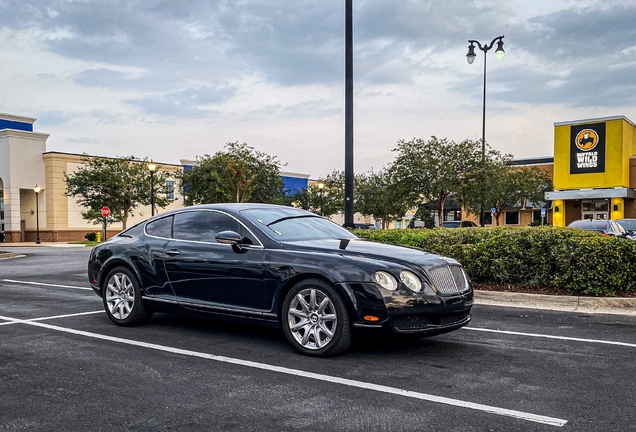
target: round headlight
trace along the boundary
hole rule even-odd
[[[413,273],[409,271],[403,270],[400,274],[400,278],[401,282],[405,284],[407,288],[408,288],[412,291],[417,292],[421,291],[422,285],[420,279]]]
[[[393,291],[397,289],[397,281],[392,275],[387,272],[381,271],[377,271],[374,276],[376,282],[383,288],[387,290]]]

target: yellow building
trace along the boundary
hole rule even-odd
[[[574,220],[583,219],[616,219],[636,217],[636,125],[624,116],[610,117],[559,123],[555,123],[554,140],[554,173],[553,177],[554,191],[546,193],[546,198],[552,201],[553,221],[554,226],[566,226]]]

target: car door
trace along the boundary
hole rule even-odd
[[[219,313],[261,315],[263,308],[263,293],[262,270],[263,248],[255,237],[235,218],[225,213],[213,210],[184,211],[174,215],[173,239],[165,245],[165,267],[171,285],[179,303],[184,307],[203,311]],[[236,251],[231,245],[218,243],[214,238],[220,231],[237,231],[249,245],[242,246],[240,251]]]

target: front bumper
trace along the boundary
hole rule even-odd
[[[348,286],[355,295],[355,310],[356,318],[353,324],[357,327],[384,329],[393,333],[423,335],[433,335],[448,332],[467,325],[471,319],[470,311],[473,305],[473,293],[472,288],[465,292],[452,295],[439,295],[433,292],[426,292],[414,293],[405,289],[388,292],[381,290],[376,284],[353,284]],[[377,317],[377,321],[370,321],[368,317]]]

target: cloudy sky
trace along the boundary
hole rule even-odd
[[[34,130],[50,134],[47,150],[113,156],[134,155],[168,163],[217,152],[229,141],[245,142],[287,164],[282,170],[308,174],[314,179],[344,168],[344,0],[0,0],[0,112],[38,118]],[[381,168],[393,160],[396,141],[435,136],[457,140],[481,138],[483,53],[470,66],[465,59],[469,38],[488,44],[495,36],[505,35],[505,57],[500,61],[489,51],[486,139],[495,148],[519,158],[552,155],[554,122],[620,115],[636,120],[636,0],[585,0],[354,0],[354,145],[356,173]]]

